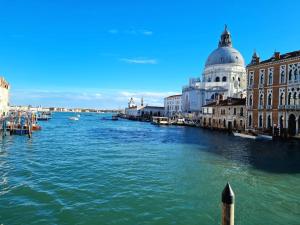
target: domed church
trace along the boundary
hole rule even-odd
[[[226,24],[222,33],[218,44],[218,48],[213,51],[208,57],[206,61],[204,70],[202,75],[202,79],[191,79],[189,85],[184,87],[182,93],[184,112],[195,112],[200,111],[202,106],[218,99],[218,98],[225,99],[228,97],[233,97],[237,98],[244,97],[246,90],[246,72],[244,60],[239,51],[234,48],[233,49],[231,35],[227,28]],[[191,80],[195,80],[194,84]],[[198,104],[195,106],[195,102]]]

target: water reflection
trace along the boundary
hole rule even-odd
[[[257,169],[263,170],[267,172],[278,173],[300,173],[300,142],[295,140],[291,140],[283,142],[281,141],[256,141],[232,136],[221,132],[194,128],[184,128],[183,142],[188,143],[193,143],[202,146],[202,147],[198,149],[206,151],[216,154],[221,155],[227,159],[233,160],[244,164],[248,164]]]

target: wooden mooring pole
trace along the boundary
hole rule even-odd
[[[233,191],[229,183],[227,183],[222,193],[222,219],[221,217],[222,223],[220,224],[225,225],[234,225],[234,206],[235,196]]]

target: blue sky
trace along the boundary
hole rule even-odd
[[[255,48],[263,60],[271,56],[274,51],[286,52],[300,49],[300,41],[299,17],[300,1],[223,1],[129,0],[125,1],[59,0],[28,1],[16,0],[0,0],[0,73],[11,83],[11,104],[76,107],[111,108],[125,107],[130,96],[138,98],[142,95],[149,104],[162,104],[163,96],[181,92],[181,87],[188,82],[189,77],[201,76],[206,58],[217,46],[219,36],[227,23],[232,35],[234,47],[240,51],[248,63]]]

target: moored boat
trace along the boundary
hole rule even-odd
[[[233,132],[233,134],[234,136],[243,138],[254,139],[254,140],[258,138],[257,137],[256,135],[243,133]]]
[[[167,117],[152,117],[152,124],[159,125],[167,125],[171,124],[169,122],[169,118]]]

